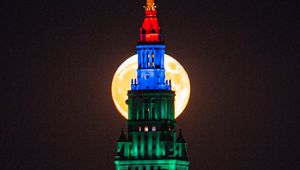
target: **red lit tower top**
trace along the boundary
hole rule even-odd
[[[147,0],[146,5],[145,7],[144,5],[145,11],[145,16],[143,24],[141,28],[140,29],[139,43],[157,43],[162,42],[161,34],[161,30],[159,25],[156,13],[157,13],[155,4],[154,0]]]

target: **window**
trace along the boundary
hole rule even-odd
[[[152,119],[155,119],[156,117],[156,108],[154,107],[152,107]]]
[[[152,126],[152,131],[156,131],[156,126]]]
[[[149,108],[146,106],[144,111],[145,113],[145,117],[146,115],[148,119]],[[147,85],[147,87],[148,87],[148,86]]]
[[[148,132],[149,131],[148,126],[145,126],[144,129],[145,132]]]

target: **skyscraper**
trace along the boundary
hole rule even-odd
[[[172,85],[171,80],[165,80],[164,58],[165,50],[165,45],[161,35],[161,31],[156,14],[157,12],[154,0],[147,0],[145,7],[145,16],[143,24],[139,31],[139,39],[136,47],[138,56],[138,61],[137,78],[131,80],[131,90],[128,91],[128,100],[126,100],[128,107],[127,134],[123,129],[117,143],[117,152],[115,158],[115,164],[116,170],[189,170],[189,165],[186,150],[186,143],[180,130],[178,135],[176,135],[176,124],[174,110],[174,103],[175,91],[170,90]]]

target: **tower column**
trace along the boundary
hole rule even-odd
[[[115,159],[116,170],[144,170],[144,166],[148,170],[162,170],[188,170],[189,166],[189,162],[186,155],[185,146],[185,142],[180,132],[176,140],[176,122],[174,118],[174,104],[175,92],[171,90],[171,82],[165,80],[164,57],[166,47],[161,35],[161,31],[156,14],[157,13],[154,0],[147,0],[145,8],[145,16],[144,21],[140,29],[140,35],[137,43],[136,50],[138,57],[137,79],[132,80],[131,85],[131,90],[128,91],[128,100],[127,100],[129,116],[127,122],[128,130],[127,137],[123,130],[121,136],[117,143],[117,151]]]

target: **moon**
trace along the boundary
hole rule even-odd
[[[127,98],[127,93],[130,88],[130,81],[132,78],[136,78],[136,72],[138,65],[138,59],[137,54],[124,61],[118,68],[113,77],[112,85],[111,90],[113,100],[115,105],[117,109],[124,118],[128,119],[128,107],[125,102]],[[166,75],[166,79],[171,80],[172,82],[172,90],[175,91],[176,96],[175,97],[175,119],[183,112],[187,105],[189,100],[191,90],[190,85],[190,81],[188,75],[186,71],[180,63],[172,57],[166,54],[165,53],[164,58]]]

